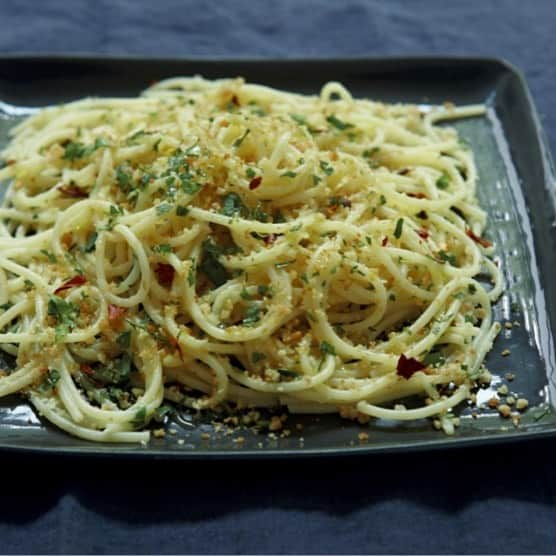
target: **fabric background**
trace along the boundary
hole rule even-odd
[[[556,549],[556,477],[552,460],[556,445],[554,439],[523,444],[429,453],[349,459],[198,464],[49,458],[2,454],[0,461],[0,553],[246,553],[554,553]],[[0,1],[0,52],[127,54],[202,57],[329,57],[336,56],[446,54],[498,56],[510,60],[525,72],[553,149],[556,145],[556,113],[552,108],[556,91],[556,50],[552,44],[556,18],[556,1],[360,1],[166,1],[148,2],[136,0],[60,1]]]

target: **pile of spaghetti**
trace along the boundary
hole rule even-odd
[[[472,153],[449,126],[437,126],[437,121],[483,114],[483,107],[429,109],[354,99],[341,84],[330,82],[317,97],[292,94],[234,79],[213,81],[196,78],[175,78],[155,84],[137,98],[94,98],[42,109],[13,129],[11,142],[3,152],[0,179],[7,191],[0,212],[0,348],[16,358],[16,370],[2,370],[0,396],[24,392],[42,416],[71,434],[90,440],[123,442],[149,440],[148,422],[165,411],[165,399],[193,409],[285,406],[292,412],[313,413],[336,412],[347,418],[411,420],[439,415],[449,433],[451,409],[469,396],[500,326],[492,320],[491,304],[502,291],[501,274],[489,257],[493,247],[481,236],[487,221],[474,196],[477,178]],[[410,408],[395,402],[412,395],[422,395],[422,407]]]

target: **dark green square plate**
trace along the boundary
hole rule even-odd
[[[438,58],[323,60],[230,60],[226,61],[120,58],[11,56],[0,58],[0,112],[0,147],[6,143],[8,129],[25,115],[26,110],[14,108],[42,106],[92,95],[136,95],[152,81],[171,76],[201,74],[209,78],[243,76],[248,80],[302,93],[317,93],[326,80],[342,81],[354,94],[379,100],[431,104],[453,101],[457,104],[487,103],[488,117],[464,120],[455,124],[463,137],[472,145],[480,174],[479,196],[491,219],[487,234],[496,242],[497,254],[509,287],[495,309],[497,319],[519,324],[503,330],[486,362],[495,377],[491,388],[479,391],[479,403],[487,400],[508,371],[516,374],[510,390],[529,399],[531,407],[517,428],[510,422],[484,410],[478,418],[472,418],[467,408],[461,408],[462,424],[451,438],[433,430],[429,420],[402,425],[379,421],[363,427],[332,416],[289,418],[292,436],[274,440],[247,430],[231,435],[218,434],[205,441],[203,433],[212,433],[212,426],[188,415],[179,416],[168,426],[176,432],[154,440],[147,446],[101,445],[75,439],[41,422],[25,402],[16,397],[0,400],[0,449],[9,450],[107,456],[122,455],[163,458],[247,458],[349,454],[441,448],[515,440],[555,434],[555,357],[552,331],[556,323],[556,288],[551,284],[556,275],[556,193],[553,163],[529,92],[520,72],[503,61],[488,59]],[[364,430],[370,438],[362,444],[357,437]],[[296,431],[295,423],[303,424],[303,432]],[[244,437],[244,442],[233,442],[238,435]],[[507,349],[511,352],[507,358],[500,355]]]

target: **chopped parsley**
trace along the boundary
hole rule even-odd
[[[187,194],[192,196],[202,189],[203,185],[198,182],[192,180],[193,176],[187,173],[184,173],[179,175],[182,190]]]
[[[159,244],[154,247],[154,251],[158,253],[165,254],[169,254],[173,252],[172,247],[168,244]]]
[[[86,145],[81,142],[76,142],[70,141],[65,145],[64,150],[63,159],[73,161],[90,156],[95,151],[100,148],[110,147],[109,143],[104,138],[97,138],[93,145]]]
[[[233,142],[233,147],[238,148],[240,147],[247,136],[250,132],[250,131],[249,127],[242,135]]]
[[[287,171],[283,173],[282,172],[281,177],[284,177],[295,178],[297,175],[298,174],[292,171]]]
[[[281,369],[277,369],[277,371],[281,376],[282,377],[286,378],[291,379],[299,378],[301,375],[299,372],[288,369],[284,369],[280,368]]]
[[[447,252],[443,250],[439,250],[438,255],[439,259],[443,262],[447,262],[453,266],[456,266],[457,261],[455,255]]]
[[[127,192],[131,189],[132,185],[132,175],[130,171],[125,171],[130,169],[121,165],[116,168],[116,181],[119,187],[123,192]]]
[[[173,414],[175,410],[174,408],[167,404],[163,404],[156,409],[153,415],[154,420],[158,422],[164,422],[165,418]]]
[[[321,169],[325,174],[329,176],[333,173],[334,169],[333,168],[328,162],[322,160],[318,162]]]
[[[103,365],[93,368],[91,376],[97,383],[101,383],[103,385],[118,385],[122,386],[129,383],[129,378],[132,368],[131,356],[126,352],[119,357],[111,361],[105,366]]]
[[[450,182],[450,178],[447,174],[443,174],[442,176],[438,178],[436,182],[436,186],[438,189],[445,190],[449,187]]]
[[[84,253],[88,253],[94,251],[96,247],[96,241],[98,237],[98,234],[95,230],[88,235],[84,245],[83,247],[83,251]]]
[[[41,249],[40,252],[45,255],[48,259],[50,263],[57,263],[57,259],[55,255],[47,250],[45,249]]]
[[[55,339],[57,342],[63,339],[75,326],[75,321],[79,315],[79,308],[78,306],[55,295],[49,296],[48,307],[48,314],[54,318],[57,324],[55,328]]]
[[[249,211],[238,194],[234,193],[228,193],[223,199],[221,213],[227,216],[232,217],[237,214],[243,217],[245,217]]]
[[[439,367],[444,363],[446,359],[444,355],[441,351],[432,351],[427,354],[423,360],[423,365],[430,367]]]
[[[403,229],[403,224],[404,222],[403,218],[399,218],[396,223],[396,224],[394,232],[394,236],[398,239],[401,237]]]
[[[127,349],[130,347],[131,337],[131,331],[127,330],[118,335],[116,339],[116,344],[123,349]]]
[[[366,149],[362,152],[362,156],[365,158],[369,158],[373,157],[376,153],[380,151],[380,147],[374,147],[370,149]]]
[[[117,205],[115,205],[111,204],[110,207],[109,212],[111,216],[117,216],[125,214],[123,208]]]
[[[336,352],[334,347],[329,343],[325,341],[322,341],[320,345],[320,350],[322,354],[325,354],[336,355]]]
[[[331,115],[326,118],[327,122],[334,127],[342,131],[347,129],[350,128],[354,127],[352,123],[345,122],[341,120],[334,115]]]
[[[260,316],[261,310],[257,303],[253,303],[247,306],[245,311],[245,315],[243,319],[243,325],[250,327],[254,326],[260,320]]]
[[[307,125],[306,119],[304,116],[297,114],[291,113],[289,114],[291,118],[291,119],[301,126]]]
[[[176,215],[179,216],[186,216],[189,212],[189,208],[185,206],[181,205],[177,205],[176,208]]]
[[[146,422],[147,415],[146,413],[146,409],[143,405],[141,408],[137,410],[134,417],[130,422],[130,423],[135,429],[139,429],[145,426]]]
[[[162,203],[156,206],[156,211],[157,215],[160,215],[168,213],[172,210],[173,206],[172,204],[166,203]]]
[[[215,286],[218,287],[224,284],[229,278],[229,273],[219,260],[219,257],[223,254],[223,250],[209,239],[204,239],[202,246],[202,261],[200,265],[200,269]]]
[[[40,392],[46,392],[53,389],[61,378],[60,371],[53,369],[48,371],[43,381],[38,388]]]

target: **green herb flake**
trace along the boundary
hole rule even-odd
[[[46,392],[52,390],[60,380],[61,376],[59,370],[53,369],[48,371],[44,379],[37,389],[42,392]]]
[[[293,121],[302,126],[303,126],[307,125],[306,118],[303,116],[298,114],[290,113],[289,115]]]
[[[131,425],[136,429],[140,429],[144,427],[146,423],[146,416],[147,418],[146,408],[143,406],[137,410],[134,417],[130,422]]]
[[[302,376],[299,372],[288,369],[284,369],[280,368],[281,369],[277,369],[277,371],[280,375],[282,377],[289,379],[294,379],[298,378]]]
[[[85,243],[83,247],[83,252],[88,253],[89,253],[95,250],[96,246],[96,241],[98,237],[98,234],[95,230],[88,235]]]
[[[158,205],[157,204],[156,211],[157,215],[162,215],[168,213],[173,209],[173,205],[168,203],[162,203]]]
[[[124,209],[116,205],[111,204],[110,207],[109,212],[111,216],[116,216],[123,215],[124,213]]]
[[[163,423],[166,417],[168,417],[174,413],[174,408],[167,404],[163,404],[154,410],[153,418],[156,422]]]
[[[200,265],[200,269],[216,287],[223,285],[229,278],[229,274],[226,268],[220,263],[219,258],[223,253],[223,250],[209,239],[204,239],[202,246],[202,261]]]
[[[255,177],[256,176],[256,172],[255,171],[252,167],[248,167],[246,171],[246,177],[249,179],[251,179]]]
[[[90,156],[92,153],[100,148],[109,147],[110,145],[104,138],[97,138],[93,144],[88,146],[80,142],[76,142],[70,141],[65,145],[64,150],[63,159],[72,161]]]
[[[439,250],[438,255],[439,259],[443,262],[448,262],[451,266],[456,266],[457,262],[456,256],[443,250]]]
[[[327,122],[334,127],[342,131],[354,127],[352,123],[345,122],[339,119],[334,115],[331,115],[326,118]]]
[[[321,169],[325,174],[329,176],[333,173],[334,169],[333,168],[328,162],[322,160],[318,162]]]
[[[75,326],[75,321],[79,315],[79,308],[78,306],[55,295],[49,296],[48,307],[48,314],[56,320],[57,324],[55,328],[55,338],[56,342],[62,340]]]
[[[365,158],[370,158],[380,151],[380,147],[374,147],[370,149],[366,149],[362,152],[362,156]]]
[[[281,177],[295,178],[297,175],[298,174],[292,171],[287,171],[283,173],[282,172]]]
[[[243,325],[250,327],[254,326],[258,321],[259,323],[261,310],[257,303],[252,303],[247,307],[245,311],[245,315],[243,321]]]
[[[183,217],[188,215],[189,211],[189,208],[185,206],[179,205],[177,205],[176,208],[176,215],[179,216]]]
[[[247,136],[250,132],[250,131],[249,127],[243,134],[233,142],[233,147],[238,148],[240,147]]]
[[[238,194],[234,193],[228,193],[223,199],[221,213],[227,216],[232,217],[237,214],[241,216],[245,216],[247,214],[248,210],[241,198]]]
[[[445,362],[446,358],[441,351],[430,351],[425,357],[422,362],[425,366],[430,367],[439,367]]]
[[[124,166],[118,166],[116,169],[116,181],[121,190],[125,192],[128,192],[132,185],[132,174],[124,169]]]
[[[49,262],[54,264],[57,263],[57,259],[55,255],[47,250],[45,249],[41,249],[40,252],[46,256],[48,258]]]
[[[154,247],[154,251],[158,253],[165,254],[170,254],[173,252],[172,247],[168,244],[159,244]]]
[[[118,335],[116,339],[116,344],[123,349],[127,349],[130,347],[131,337],[131,331],[127,330]]]
[[[329,343],[325,341],[322,341],[320,345],[320,350],[322,354],[325,354],[336,355],[336,352],[334,347]]]
[[[438,178],[436,182],[436,186],[438,189],[445,190],[449,187],[450,183],[450,179],[448,175],[447,174],[443,174],[442,176]]]
[[[551,413],[550,407],[549,406],[545,406],[545,407],[541,409],[533,414],[534,421],[537,422],[541,420],[545,417]]]
[[[183,173],[179,175],[182,190],[187,194],[191,196],[195,195],[198,192],[202,189],[203,185],[201,183],[194,181],[192,176],[187,173]]]
[[[243,288],[240,293],[240,297],[245,300],[249,301],[253,299],[253,297],[251,296],[246,288]]]
[[[398,239],[401,237],[403,229],[403,224],[404,222],[403,218],[399,218],[396,223],[396,224],[394,232],[394,236]]]
[[[252,363],[255,364],[265,359],[266,359],[266,355],[264,353],[258,352],[253,352],[251,356]]]

